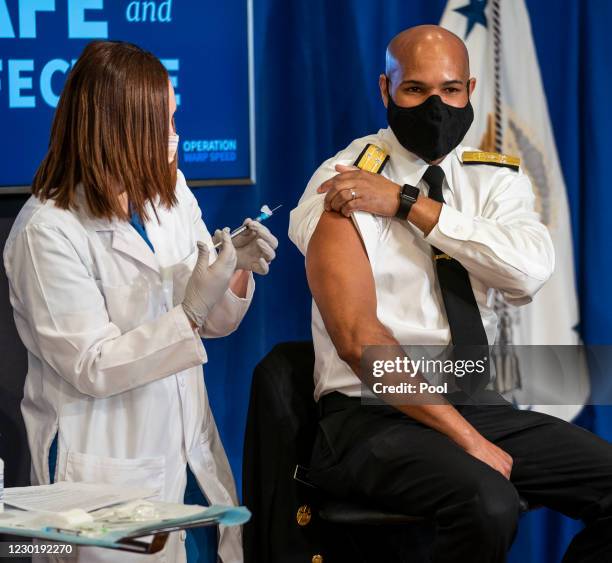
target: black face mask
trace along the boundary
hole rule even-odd
[[[465,107],[459,108],[445,104],[438,95],[432,95],[419,105],[407,108],[396,105],[389,92],[389,81],[387,80],[388,103],[387,110],[387,117],[388,123],[400,143],[408,150],[428,162],[436,160],[446,155],[456,147],[461,142],[471,125],[474,117],[473,109],[469,100]]]

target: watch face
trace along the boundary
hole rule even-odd
[[[419,194],[419,189],[413,186],[406,184],[402,187],[400,194],[400,204],[396,216],[397,217],[403,220],[406,220],[412,206],[416,201]]]
[[[402,191],[402,197],[408,200],[412,203],[416,202],[417,199],[420,192],[418,188],[407,184],[404,184]]]

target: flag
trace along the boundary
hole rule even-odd
[[[496,311],[499,317],[498,344],[536,345],[579,345],[581,340],[578,333],[579,313],[575,284],[570,220],[567,196],[550,120],[527,10],[523,0],[448,0],[440,25],[463,39],[469,51],[471,76],[476,78],[476,88],[472,97],[475,118],[463,144],[521,157],[521,168],[531,179],[536,197],[536,209],[550,232],[555,247],[556,267],[551,278],[528,305],[518,308],[506,304],[498,293],[496,300]],[[531,408],[570,420],[578,414],[589,392],[588,373],[584,356],[575,353],[571,370],[574,385],[563,400],[563,386],[558,386],[556,402],[573,404],[530,405],[530,388],[539,385],[553,386],[556,375],[554,362],[539,362],[536,354],[522,355],[496,362],[498,380],[509,382],[507,397],[524,408]]]

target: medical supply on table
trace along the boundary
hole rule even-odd
[[[273,215],[275,211],[282,207],[282,204],[272,209],[267,205],[263,205],[260,210],[260,213],[254,220],[258,222],[262,222],[266,220]],[[233,230],[230,234],[230,238],[233,238],[239,235],[249,228],[245,224]],[[214,246],[215,250],[221,246],[222,242],[220,241],[215,244]]]
[[[38,519],[34,518],[28,523],[31,527],[38,523],[42,528],[72,530],[93,525],[94,519],[90,513],[82,509],[75,508],[70,510],[54,513],[49,512],[41,513]]]
[[[74,509],[57,513],[45,511],[33,511],[16,509],[8,506],[5,512],[0,515],[0,534],[8,534],[48,541],[110,548],[140,553],[154,553],[164,548],[169,532],[210,525],[236,526],[244,524],[250,517],[250,512],[245,507],[227,506],[203,506],[161,502],[140,499],[90,512],[80,509]]]

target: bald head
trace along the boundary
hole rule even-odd
[[[391,40],[387,48],[385,74],[380,76],[381,93],[386,106],[388,92],[392,95],[396,103],[403,106],[414,106],[422,102],[431,95],[437,94],[447,103],[458,107],[466,104],[469,96],[475,85],[475,79],[470,80],[468,51],[462,40],[456,35],[440,26],[432,25],[422,25],[402,31]]]
[[[433,25],[421,25],[402,31],[391,40],[386,50],[386,74],[389,76],[400,71],[405,67],[412,67],[424,60],[435,62],[450,60],[457,66],[466,81],[469,77],[469,58],[467,48],[461,39],[453,33],[439,26]]]

